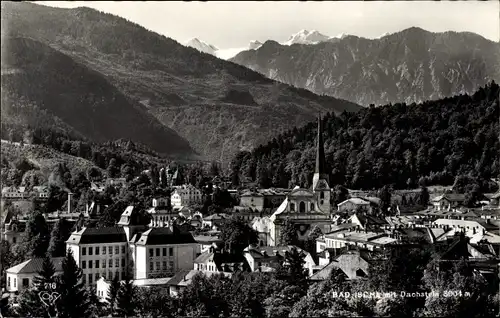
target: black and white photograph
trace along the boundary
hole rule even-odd
[[[266,318],[307,317],[427,317],[472,318],[500,317],[500,0],[470,1],[1,1],[0,232],[0,317],[80,318],[109,317],[252,317]]]

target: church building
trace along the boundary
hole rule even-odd
[[[330,203],[331,191],[329,185],[329,175],[326,170],[325,164],[324,143],[322,133],[322,124],[321,117],[318,117],[318,126],[317,147],[315,171],[313,178],[312,187],[309,189],[301,188],[297,186],[287,195],[285,199],[275,212],[270,218],[269,230],[270,238],[269,243],[273,246],[279,246],[280,231],[284,222],[288,219],[294,224],[298,234],[299,240],[306,240],[310,231],[317,225],[324,234],[330,230],[331,222],[330,216],[331,212],[331,207]]]

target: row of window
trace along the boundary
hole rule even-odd
[[[149,251],[149,257],[153,257],[155,256],[155,252],[156,250],[156,255],[157,257],[162,256],[167,256],[167,248],[161,248],[163,249],[157,248],[150,248]],[[173,257],[173,249],[171,246],[168,251],[168,256]],[[160,255],[160,250],[162,250],[162,255]]]
[[[82,280],[83,284],[92,284],[98,280],[101,275],[104,279],[108,279],[111,280],[115,277],[118,277],[119,281],[125,278],[125,273],[124,271],[120,272],[115,272],[111,271],[105,272],[107,271],[100,273],[95,273],[83,274],[82,276]]]
[[[102,267],[101,268],[105,268],[108,263],[108,267],[111,268],[113,267],[113,259],[109,259],[107,263],[106,264],[106,260],[103,260],[100,264],[100,260],[94,260],[96,261],[89,260],[88,263],[88,269],[92,269],[94,264],[95,264],[95,268],[100,268],[101,263]],[[120,259],[114,259],[114,266],[116,267],[120,267]],[[87,261],[83,260],[82,261],[81,266],[82,270],[87,268]],[[121,267],[125,267],[125,260],[123,257],[121,260]]]
[[[94,251],[95,251],[95,255],[100,255],[101,252],[104,256],[105,255],[107,250],[110,255],[112,255],[114,249],[114,254],[121,254],[120,253],[120,246],[111,246],[105,247],[107,246],[100,247],[98,246],[94,248],[92,247],[88,247],[88,255],[94,255]],[[87,255],[87,247],[82,247],[82,254],[83,256]],[[121,252],[123,255],[126,251],[125,246],[121,246]]]
[[[22,281],[22,287],[25,288],[29,287],[29,278],[23,278]],[[15,276],[13,279],[13,287],[16,288],[17,286],[17,279]],[[8,277],[8,284],[7,282],[8,287],[11,287],[11,277]]]
[[[168,263],[168,268],[167,265],[167,261],[163,261],[162,264],[162,269],[160,266],[160,261],[157,261],[156,264],[156,270],[154,266],[155,264],[155,262],[150,262],[149,267],[150,271],[154,271],[154,270],[158,271],[163,270],[173,270],[174,268],[174,261],[172,260],[171,259]]]

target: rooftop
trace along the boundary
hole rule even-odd
[[[191,233],[187,233],[179,231],[174,227],[172,231],[169,227],[163,227],[161,228],[152,228],[142,234],[136,244],[139,245],[164,245],[187,244],[196,243],[196,242]]]
[[[37,273],[41,271],[43,266],[43,258],[33,258],[14,266],[6,270],[6,272],[16,274],[30,274]],[[54,265],[56,272],[62,272],[62,262],[65,257],[58,257],[56,258],[51,258]]]
[[[124,229],[120,227],[109,227],[107,228],[84,228],[77,232],[73,232],[70,237],[66,242],[70,244],[91,244],[114,243],[127,243],[127,238]]]

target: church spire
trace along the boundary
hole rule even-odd
[[[329,179],[329,175],[326,171],[325,158],[324,146],[323,133],[322,121],[321,114],[319,114],[318,119],[317,143],[316,156],[316,162],[314,174],[313,179],[313,189],[315,189],[318,184],[319,180],[324,180],[328,185]]]
[[[323,130],[322,125],[321,114],[319,114],[318,119],[317,141],[317,147],[316,160],[315,173],[322,175],[325,174],[325,158],[324,149]]]

